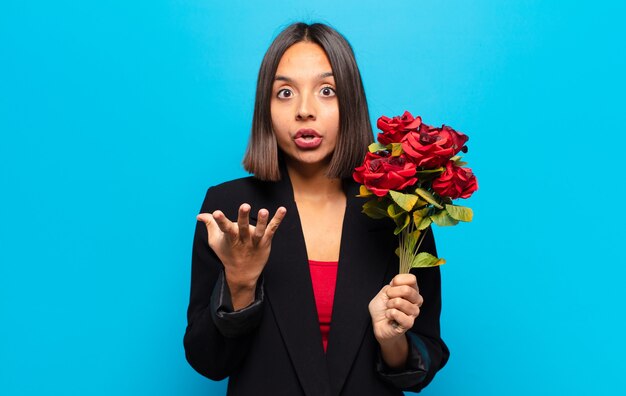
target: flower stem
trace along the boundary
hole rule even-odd
[[[413,260],[419,250],[420,247],[426,233],[416,230],[416,226],[412,220],[409,225],[400,233],[399,242],[399,249],[398,253],[399,259],[399,273],[401,274],[408,273],[412,267]]]

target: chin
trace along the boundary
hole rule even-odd
[[[304,153],[306,154],[301,154],[297,156],[291,157],[290,159],[293,165],[318,165],[329,166],[332,156],[330,155],[323,155],[319,153]]]

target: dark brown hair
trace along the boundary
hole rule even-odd
[[[325,52],[331,65],[336,84],[339,109],[339,133],[327,174],[328,177],[346,178],[351,176],[353,169],[361,164],[367,150],[367,146],[373,141],[373,137],[365,94],[359,70],[351,46],[343,36],[331,27],[320,23],[308,24],[299,22],[290,25],[275,38],[263,58],[258,75],[256,95],[251,134],[243,161],[244,168],[260,179],[275,181],[281,178],[279,163],[280,152],[273,132],[270,107],[273,83],[279,62],[286,50],[293,45],[300,42],[311,42],[320,46]]]

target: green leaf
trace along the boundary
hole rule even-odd
[[[454,162],[456,166],[462,167],[463,166],[467,165],[467,162],[461,161],[462,156],[457,155],[450,158],[450,160]]]
[[[422,170],[416,171],[416,176],[420,182],[421,183],[430,181],[435,178],[439,176],[444,170],[444,168],[436,168],[438,169],[428,170]]]
[[[468,222],[472,221],[473,216],[473,212],[471,208],[462,206],[454,205],[448,205],[448,204],[444,206],[450,217],[459,221]]]
[[[357,197],[368,197],[373,195],[373,194],[365,185],[361,185],[359,189],[359,195],[358,193]]]
[[[459,221],[451,217],[445,209],[440,211],[435,214],[430,216],[430,218],[434,222],[439,226],[452,226],[457,225]]]
[[[389,217],[393,220],[398,228],[394,231],[396,235],[409,225],[410,219],[409,213],[408,213],[402,208],[396,204],[392,202],[387,208],[387,213]]]
[[[430,217],[426,217],[422,218],[419,224],[416,221],[416,228],[421,231],[427,228],[431,225],[432,221]]]
[[[409,214],[405,212],[398,217],[393,219],[396,221],[397,226],[395,230],[394,229],[394,234],[397,235],[401,233],[410,223],[410,218]]]
[[[412,262],[411,268],[419,268],[439,266],[440,265],[445,264],[445,259],[438,258],[426,252],[421,252],[415,256]]]
[[[374,153],[378,151],[386,150],[387,149],[386,146],[383,145],[377,142],[371,143],[368,147],[369,152]]]
[[[440,168],[432,169],[426,169],[417,171],[416,173],[421,174],[427,174],[443,172],[446,169],[442,167],[438,167]]]
[[[429,203],[439,209],[443,209],[443,206],[440,205],[432,194],[426,190],[421,188],[417,188],[415,191],[416,193]]]
[[[389,190],[389,193],[394,202],[398,204],[401,208],[408,212],[411,211],[414,206],[418,201],[418,196],[411,194],[404,194],[393,190]]]
[[[362,208],[362,212],[372,218],[376,219],[380,219],[385,218],[389,216],[385,207],[387,205],[382,201],[378,201],[376,198],[365,203]]]
[[[414,211],[414,217],[428,217],[433,212],[432,208],[427,207],[422,209]]]
[[[430,208],[428,202],[418,197],[418,200],[416,204],[414,205],[413,210],[417,210],[428,209]]]
[[[431,208],[425,208],[420,210],[413,212],[413,220],[417,230],[416,232],[426,229],[433,222],[430,218]]]
[[[392,203],[387,206],[386,210],[388,214],[389,217],[393,218],[397,217],[406,212],[405,210],[395,203]]]
[[[403,152],[402,147],[402,143],[391,143],[391,155],[394,156],[400,156]]]

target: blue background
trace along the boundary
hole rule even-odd
[[[380,115],[396,116],[407,108],[431,124],[447,123],[471,136],[467,158],[479,179],[480,190],[466,203],[476,211],[474,223],[436,231],[440,255],[448,260],[443,270],[443,335],[452,352],[451,360],[423,395],[626,395],[625,379],[624,245],[623,172],[625,61],[624,1],[381,1],[271,1],[63,1],[47,2],[3,0],[0,6],[0,389],[1,395],[191,395],[224,394],[225,382],[214,383],[195,373],[186,363],[182,346],[190,272],[190,249],[196,214],[207,187],[245,174],[240,165],[251,122],[256,75],[264,51],[283,26],[297,20],[330,22],[352,42],[362,72],[373,122]]]

